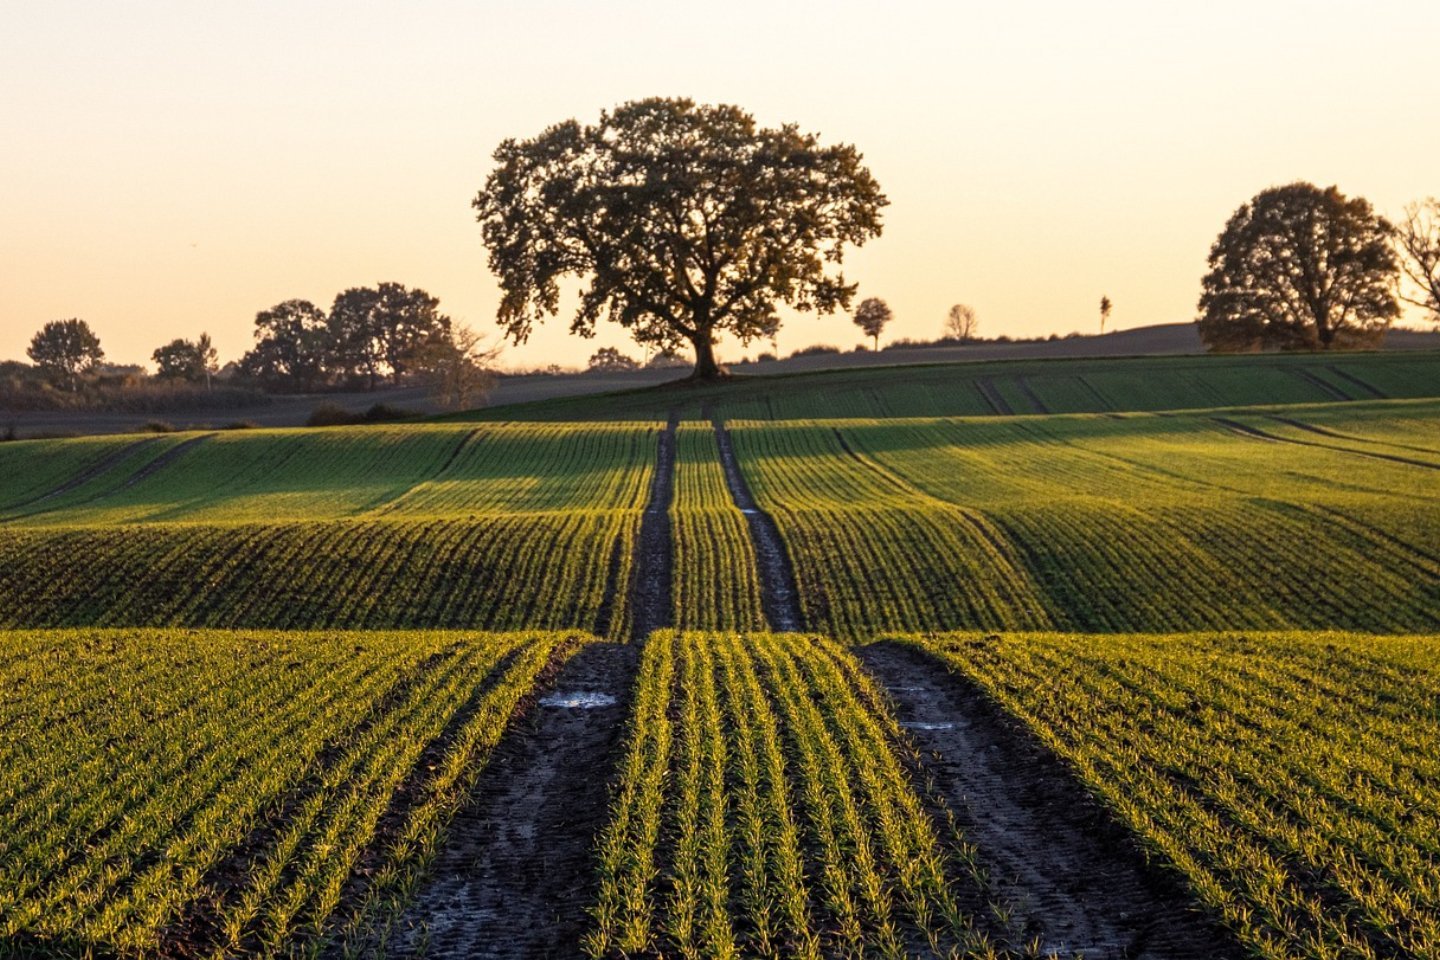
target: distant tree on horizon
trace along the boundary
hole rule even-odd
[[[497,318],[511,341],[525,342],[534,325],[560,312],[560,279],[574,276],[584,282],[570,332],[589,337],[602,319],[620,324],[638,343],[672,351],[687,341],[695,351],[694,379],[725,377],[714,353],[717,334],[731,334],[743,344],[775,336],[780,303],[825,314],[848,307],[855,290],[838,271],[846,244],[858,246],[881,233],[880,209],[888,203],[853,145],[825,146],[793,125],[760,129],[751,115],[735,106],[698,104],[687,98],[653,98],[627,103],[603,114],[593,126],[565,120],[530,140],[506,139],[495,152],[496,167],[473,202],[502,296]]]
[[[590,358],[587,365],[587,369],[594,372],[609,373],[634,371],[640,369],[640,363],[636,360],[613,347],[600,347]]]
[[[157,378],[167,380],[184,380],[190,382],[205,381],[208,390],[212,376],[218,368],[218,355],[208,334],[203,332],[195,342],[178,338],[152,352],[152,359],[157,367]]]
[[[963,343],[975,338],[978,331],[978,316],[975,310],[968,305],[957,303],[950,307],[944,323],[943,332],[945,338],[959,341]]]
[[[258,313],[255,320],[256,345],[240,359],[238,366],[240,374],[274,389],[285,389],[304,392],[319,386],[326,378],[329,349],[326,313],[308,300],[291,299]]]
[[[1323,189],[1305,182],[1264,190],[1234,213],[1212,248],[1199,302],[1199,333],[1211,351],[1302,350],[1378,344],[1400,311],[1395,292],[1398,269],[1390,238],[1391,228],[1363,198],[1347,198],[1334,186]]]
[[[1404,220],[1395,226],[1395,237],[1401,256],[1402,271],[1419,292],[1418,298],[1400,294],[1404,301],[1425,311],[1432,322],[1440,323],[1440,200],[1431,197],[1406,206]]]
[[[102,361],[105,357],[99,339],[84,320],[73,318],[46,323],[32,338],[27,355],[51,379],[61,383],[72,391],[78,389],[80,377]]]
[[[872,337],[874,348],[878,353],[878,339],[884,328],[894,318],[891,309],[883,299],[872,297],[861,301],[852,320],[868,336]]]
[[[332,353],[331,365],[337,371],[351,378],[364,378],[372,390],[380,378],[387,376],[398,386],[406,371],[407,357],[422,343],[449,330],[451,320],[439,312],[439,300],[420,288],[407,288],[400,283],[385,282],[373,287],[353,287],[336,296],[326,323]]]
[[[1112,303],[1107,294],[1102,296],[1099,306],[1100,320],[1100,332],[1102,336],[1105,331],[1105,326],[1112,312]]]

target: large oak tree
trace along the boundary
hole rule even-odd
[[[1200,303],[1199,333],[1210,350],[1309,349],[1370,345],[1379,341],[1400,311],[1395,295],[1397,264],[1389,239],[1389,226],[1363,198],[1347,198],[1334,187],[1322,189],[1306,182],[1265,190],[1237,210],[1212,248]]]
[[[655,98],[624,104],[587,126],[570,119],[530,140],[505,140],[493,154],[497,164],[474,203],[492,269],[504,291],[497,317],[512,340],[523,343],[536,323],[559,312],[560,280],[571,276],[583,282],[571,332],[590,337],[601,318],[622,324],[638,342],[670,350],[688,341],[695,351],[695,378],[723,376],[713,353],[716,335],[729,332],[743,343],[772,336],[779,326],[778,304],[825,313],[848,307],[855,290],[838,271],[846,244],[858,246],[881,232],[880,211],[887,201],[853,145],[824,146],[792,125],[760,129],[751,115],[734,106],[698,105],[690,100]]]

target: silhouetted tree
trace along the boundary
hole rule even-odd
[[[893,315],[891,310],[884,300],[872,297],[861,301],[852,321],[867,335],[872,337],[875,350],[878,351],[878,338],[886,325],[892,320]]]
[[[1402,295],[1403,300],[1426,311],[1432,321],[1440,324],[1440,201],[1432,197],[1406,207],[1404,220],[1395,227],[1395,237],[1400,250],[1403,271],[1419,293],[1415,296]]]
[[[73,390],[78,389],[80,376],[104,359],[104,354],[98,338],[84,320],[72,319],[48,322],[34,336],[27,351],[28,356],[47,376]]]
[[[1346,198],[1333,186],[1323,190],[1306,182],[1265,190],[1235,212],[1212,248],[1199,304],[1201,337],[1210,350],[1319,349],[1376,343],[1400,311],[1394,292],[1397,272],[1396,258],[1389,242],[1389,224],[1374,214],[1367,200]]]
[[[195,342],[178,338],[152,352],[152,359],[156,364],[158,377],[162,379],[175,379],[196,382],[203,380],[209,385],[211,376],[218,367],[218,355],[208,334],[203,332]]]
[[[601,318],[622,324],[638,342],[672,350],[686,340],[695,347],[695,378],[724,376],[714,356],[715,335],[728,332],[744,343],[774,335],[779,302],[824,313],[848,307],[855,288],[827,267],[840,264],[845,244],[859,245],[881,232],[880,210],[887,202],[852,145],[822,147],[814,135],[800,133],[794,125],[759,129],[751,115],[734,106],[698,105],[688,99],[655,98],[624,104],[587,127],[569,119],[528,141],[505,140],[493,154],[498,165],[473,203],[503,296],[497,317],[511,339],[523,343],[536,323],[559,312],[560,277],[587,278],[570,330],[589,337]]]
[[[388,375],[398,384],[404,376],[407,357],[418,345],[449,330],[450,320],[438,312],[439,300],[420,288],[409,289],[398,283],[381,283],[375,288],[360,287],[348,289],[336,297],[327,321],[332,367],[348,377],[364,377],[372,389],[382,375]]]
[[[973,308],[964,304],[954,304],[949,310],[946,317],[944,327],[944,336],[949,339],[965,342],[972,340],[978,331],[978,316]]]
[[[640,366],[639,362],[613,347],[602,347],[591,356],[587,365],[590,371],[608,373],[636,371]]]
[[[310,302],[298,299],[285,301],[257,314],[255,322],[256,346],[239,361],[239,374],[274,389],[301,391],[311,390],[325,379],[330,348],[326,313]]]
[[[1102,296],[1099,306],[1100,320],[1100,333],[1103,335],[1105,331],[1105,326],[1111,314],[1113,305],[1107,294]]]

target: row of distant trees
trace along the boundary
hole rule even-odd
[[[490,383],[487,369],[499,350],[485,347],[479,335],[440,312],[438,299],[421,289],[383,282],[375,287],[355,287],[338,294],[328,312],[303,299],[287,300],[257,314],[255,322],[255,346],[225,371],[230,381],[275,392],[307,392],[329,389],[372,389],[382,384],[425,383],[443,406],[465,406],[475,399]],[[32,339],[28,352],[37,369],[55,385],[73,391],[106,357],[98,337],[84,320],[74,318],[47,323]],[[159,380],[209,384],[219,372],[218,356],[208,334],[202,333],[196,340],[176,339],[156,349],[152,355]]]

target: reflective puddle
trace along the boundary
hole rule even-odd
[[[608,707],[617,704],[617,699],[613,696],[606,693],[594,691],[575,691],[564,693],[551,693],[541,698],[538,703],[544,707],[550,707],[580,709],[592,709]]]
[[[913,721],[911,722],[900,722],[899,726],[903,728],[916,730],[927,731],[949,730],[955,728],[955,724],[951,722],[925,722]]]

